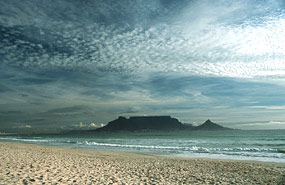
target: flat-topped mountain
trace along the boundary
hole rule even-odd
[[[198,126],[195,127],[190,124],[183,124],[176,119],[169,116],[149,116],[131,117],[128,119],[124,117],[120,116],[119,118],[109,122],[106,126],[97,129],[94,131],[105,132],[127,131],[162,131],[183,130],[226,130],[231,128],[229,128],[223,127],[219,125],[208,120],[204,123],[202,125]]]
[[[124,117],[120,117],[117,119],[110,122],[105,126],[96,130],[97,131],[139,131],[158,130],[180,130],[186,127],[182,124],[182,123],[177,120],[179,119],[172,118],[169,116],[143,116],[141,117],[131,117],[128,119]]]
[[[224,127],[212,122],[212,121],[208,119],[208,120],[203,123],[203,124],[196,127],[195,126],[195,130],[230,130],[231,128]]]

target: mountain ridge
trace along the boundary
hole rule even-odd
[[[231,130],[231,128],[224,127],[214,123],[210,120],[209,119],[202,124],[198,126],[194,126],[190,124],[184,124],[182,123],[177,119],[170,116],[137,116],[128,118],[121,116],[118,117],[118,118],[112,121],[111,121],[106,125],[100,128],[91,131],[102,132],[106,132],[127,131],[157,131],[155,130],[163,131],[184,130]]]

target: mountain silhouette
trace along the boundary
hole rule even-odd
[[[131,117],[128,119],[125,117],[120,116],[119,118],[109,122],[106,126],[99,128],[94,131],[99,132],[106,132],[127,131],[137,131],[135,132],[144,131],[163,131],[184,130],[190,131],[195,130],[206,130],[210,131],[223,130],[230,130],[230,128],[227,128],[219,125],[208,120],[206,122],[199,126],[194,127],[193,125],[189,124],[183,124],[176,119],[169,116],[147,116]]]
[[[212,121],[208,119],[208,120],[203,123],[203,124],[196,127],[195,126],[195,130],[230,130],[231,128],[224,127],[212,122]]]
[[[96,131],[141,131],[162,130],[180,130],[185,128],[185,126],[175,118],[171,118],[170,116],[150,116],[134,117],[130,117],[129,119],[120,116],[119,118],[114,120],[110,122],[105,126],[101,128],[96,129]]]

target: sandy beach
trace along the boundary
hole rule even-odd
[[[179,158],[161,157],[118,152],[93,151],[80,149],[60,148],[27,144],[8,142],[0,142],[0,184],[244,184],[285,184],[284,172],[285,172],[284,164],[265,163],[245,161],[235,161]]]

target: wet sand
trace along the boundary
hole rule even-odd
[[[176,158],[152,156],[129,153],[117,152],[93,151],[89,150],[51,147],[9,142],[0,142],[0,184],[244,184],[285,184],[285,168],[284,164],[267,163],[244,161],[218,160],[204,159]]]

